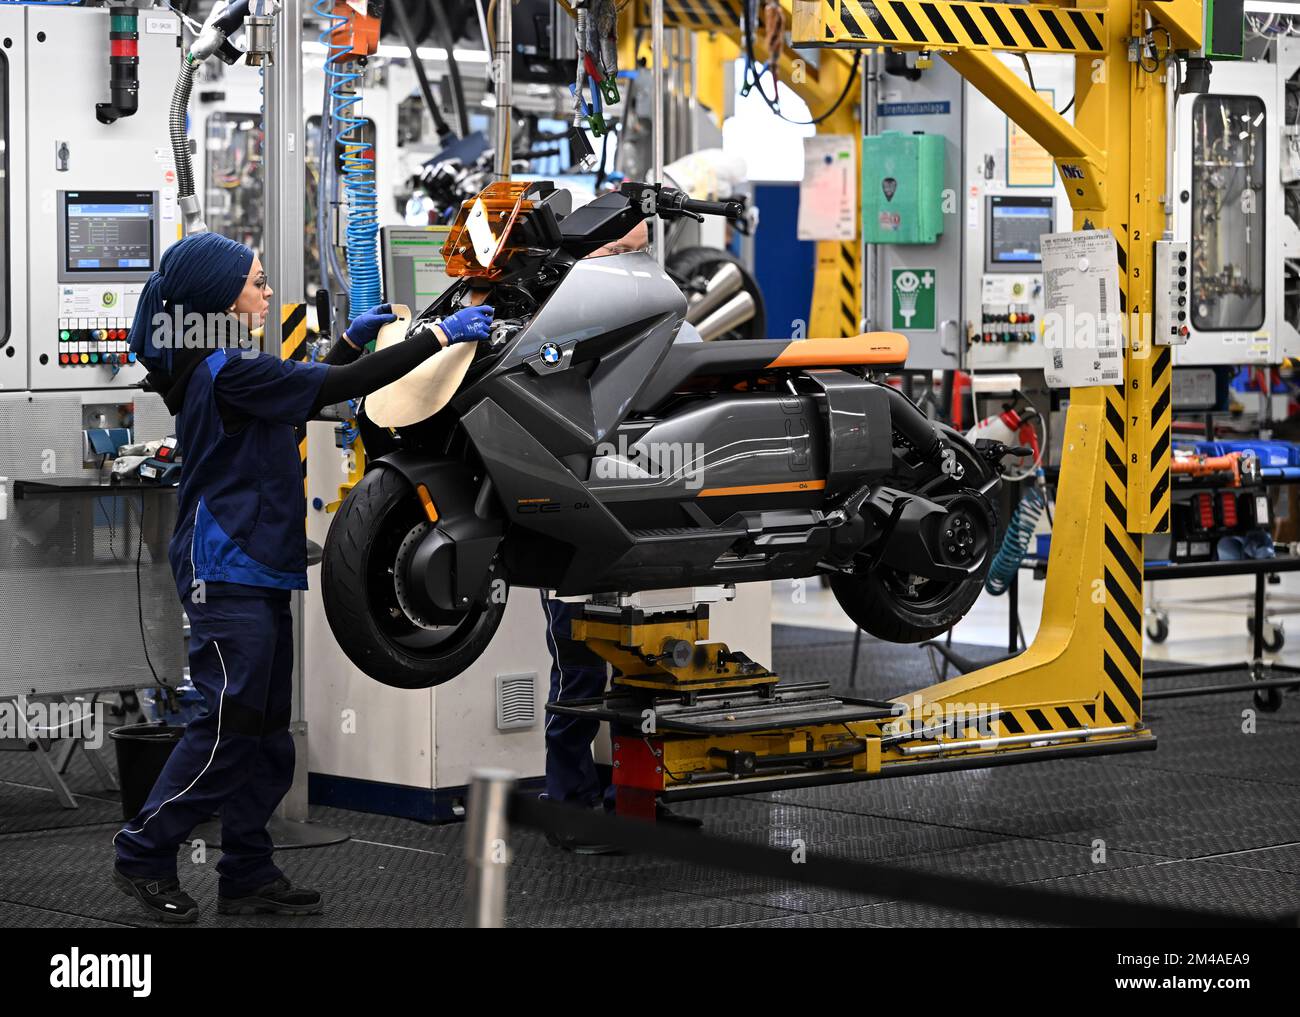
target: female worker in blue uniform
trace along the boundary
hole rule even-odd
[[[177,850],[196,824],[219,811],[223,825],[217,902],[222,913],[312,914],[321,912],[320,894],[292,886],[274,864],[267,822],[292,782],[295,752],[289,730],[293,655],[290,591],[306,589],[306,507],[295,427],[333,403],[367,394],[392,382],[450,343],[486,337],[493,309],[483,304],[458,311],[396,345],[361,358],[360,352],[394,316],[385,304],[356,317],[322,363],[287,362],[245,344],[185,348],[175,330],[158,323],[195,314],[204,316],[209,339],[226,332],[232,318],[247,330],[262,324],[271,294],[260,261],[248,247],[214,233],[192,234],[169,248],[143,291],[131,333],[131,349],[149,370],[147,386],[160,393],[177,420],[178,446],[183,457],[177,521],[168,556],[190,624],[189,656],[192,681],[205,697],[205,712],[189,724],[140,812],[116,836],[115,883],[162,921],[195,921],[198,909],[177,880]]]

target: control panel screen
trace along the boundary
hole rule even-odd
[[[989,197],[988,242],[986,257],[986,270],[995,271],[1000,268],[1004,270],[1032,271],[1041,264],[1040,237],[1055,232],[1054,197],[1023,197],[996,195]]]
[[[442,248],[450,231],[447,227],[416,228],[402,227],[384,227],[381,236],[384,294],[387,302],[404,304],[418,313],[439,298],[453,281],[447,274]]]
[[[155,192],[102,192],[80,191],[63,193],[63,270],[68,275],[108,273],[149,273],[155,268],[156,226]]]

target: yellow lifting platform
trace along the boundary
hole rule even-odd
[[[860,49],[885,46],[940,55],[1050,153],[1069,187],[1076,230],[1109,230],[1116,238],[1126,339],[1124,385],[1072,389],[1062,445],[1063,458],[1041,624],[1035,642],[1019,656],[884,703],[830,696],[823,684],[785,686],[744,669],[745,658],[707,640],[707,620],[694,613],[661,619],[625,607],[616,619],[591,608],[574,633],[625,672],[604,700],[548,708],[611,720],[619,811],[653,817],[653,799],[687,798],[1156,747],[1142,719],[1142,535],[1169,529],[1170,348],[1150,345],[1138,323],[1152,308],[1153,244],[1165,230],[1165,63],[1148,72],[1129,46],[1153,29],[1178,48],[1197,48],[1202,34],[1201,0],[1083,0],[1011,5],[932,0],[792,0],[794,45]],[[1070,125],[999,60],[995,51],[1072,54],[1076,60],[1075,123]],[[723,680],[706,681],[712,667]]]

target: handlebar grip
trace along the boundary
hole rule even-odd
[[[691,199],[687,198],[680,206],[683,210],[703,215],[718,215],[734,219],[742,217],[744,213],[743,204],[738,201],[712,201]]]

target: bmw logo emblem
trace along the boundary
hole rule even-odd
[[[562,357],[562,353],[559,347],[553,342],[545,342],[540,349],[540,355],[543,362],[548,365],[554,365],[559,363]]]

